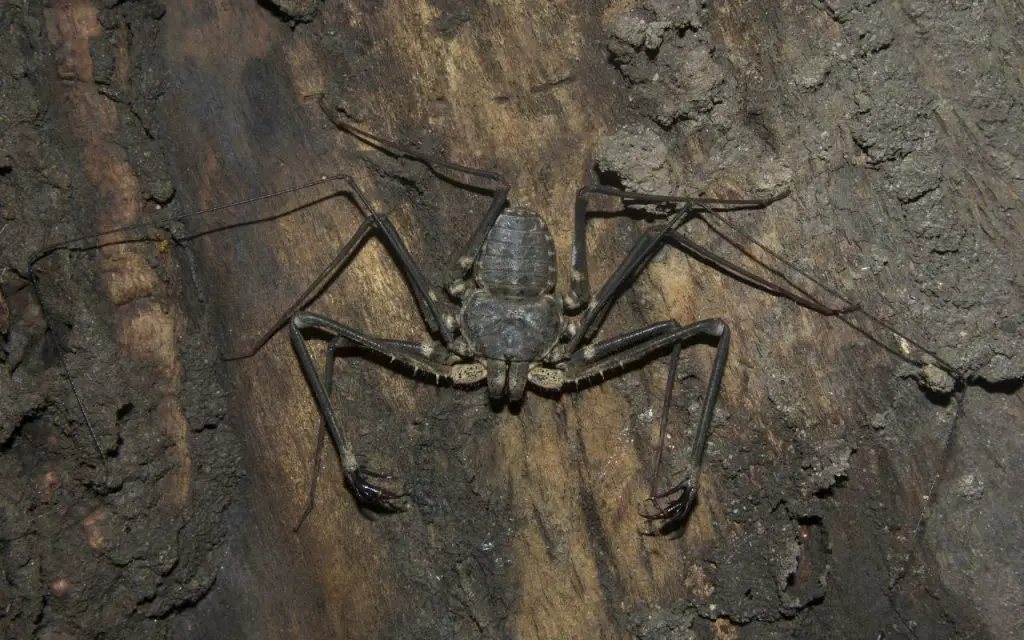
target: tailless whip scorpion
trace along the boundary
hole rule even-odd
[[[355,180],[347,174],[335,175],[307,185],[171,219],[175,220],[297,191],[328,181],[337,181],[363,214],[361,225],[329,264],[291,307],[245,352],[224,358],[232,361],[252,356],[284,326],[322,418],[317,460],[327,432],[336,448],[348,487],[360,506],[374,512],[404,511],[404,495],[376,479],[392,476],[369,470],[359,462],[350,436],[331,399],[336,353],[344,349],[375,355],[437,383],[472,388],[485,384],[493,402],[520,405],[528,387],[550,396],[598,382],[667,352],[670,358],[660,417],[661,442],[654,477],[660,468],[677,368],[682,349],[694,342],[712,343],[715,351],[687,463],[669,488],[659,491],[654,483],[641,516],[647,522],[644,533],[664,533],[682,528],[696,503],[702,461],[729,353],[730,329],[722,318],[704,319],[685,326],[672,318],[595,342],[594,338],[614,303],[667,243],[735,278],[822,314],[839,315],[858,307],[834,309],[769,281],[691,241],[684,233],[685,226],[706,212],[764,208],[788,195],[788,191],[760,199],[725,199],[641,193],[599,184],[595,171],[575,195],[569,291],[556,293],[556,255],[548,226],[536,212],[509,203],[510,183],[499,173],[476,169],[424,154],[357,127],[339,116],[330,118],[339,129],[383,153],[421,163],[438,176],[491,194],[489,207],[452,266],[444,290],[427,279],[387,213],[377,212]],[[376,236],[387,248],[407,282],[432,339],[421,342],[381,338],[306,309],[352,260],[370,236]],[[627,204],[657,206],[664,217],[641,234],[595,296],[591,291],[586,234],[590,201],[595,196],[613,197]],[[97,236],[78,238],[46,248],[31,258],[30,280],[37,286],[36,263],[51,252]],[[308,343],[326,338],[325,363],[319,368]],[[303,519],[312,506],[315,476]]]

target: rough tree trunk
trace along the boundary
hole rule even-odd
[[[7,100],[0,171],[5,207],[3,325],[7,366],[2,457],[6,591],[0,624],[6,637],[513,637],[517,638],[1014,637],[1022,632],[1021,409],[1021,165],[1020,7],[840,3],[500,3],[136,2],[105,8],[85,0],[56,0],[47,8],[4,7]],[[573,196],[595,159],[603,180],[641,191],[737,196],[793,193],[765,211],[730,213],[727,219],[905,335],[853,313],[846,323],[750,288],[668,247],[622,298],[600,334],[607,336],[663,319],[724,318],[734,338],[695,513],[677,539],[641,537],[637,513],[652,478],[666,359],[558,399],[532,395],[518,412],[488,404],[485,392],[439,388],[360,359],[340,363],[337,401],[360,452],[409,488],[409,512],[373,519],[360,516],[331,455],[324,466],[315,508],[298,533],[292,531],[306,500],[319,417],[286,338],[278,334],[253,358],[224,364],[275,322],[350,236],[362,218],[352,202],[324,187],[175,224],[141,242],[52,255],[39,264],[43,300],[97,433],[95,445],[76,410],[24,279],[31,251],[62,238],[231,202],[346,171],[394,222],[429,277],[440,282],[488,199],[451,186],[421,166],[367,148],[332,127],[321,106],[339,109],[371,130],[472,167],[503,172],[513,184],[512,200],[542,213],[555,236],[563,292],[567,283]],[[418,339],[427,332],[389,253],[373,241],[312,308],[379,336]],[[697,344],[687,351],[673,397],[669,471],[683,458],[710,365],[711,348]],[[596,216],[590,235],[592,281],[602,283],[647,222],[637,217]],[[927,357],[925,349],[965,377],[966,398],[937,372],[907,364]],[[741,238],[746,248],[830,305],[844,304]],[[698,224],[691,237],[738,261],[737,252]]]

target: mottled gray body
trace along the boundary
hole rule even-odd
[[[460,317],[460,326],[472,352],[487,358],[509,362],[536,362],[549,352],[559,340],[562,324],[561,302],[552,294],[556,279],[554,245],[547,226],[539,216],[525,210],[507,209],[500,215],[481,248],[474,272],[475,286],[465,296]]]
[[[553,290],[556,277],[554,244],[547,226],[539,216],[526,210],[508,208],[499,215],[490,231],[475,263],[475,280],[480,287],[500,296],[515,298],[531,298]]]

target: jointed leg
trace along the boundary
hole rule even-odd
[[[453,179],[440,170],[446,170],[492,181],[495,185],[488,189],[493,192],[492,201],[486,214],[477,227],[461,253],[457,257],[449,287],[455,295],[459,295],[466,275],[471,267],[486,237],[505,205],[510,188],[508,181],[499,173],[476,169],[415,151],[388,139],[356,127],[341,118],[328,112],[328,116],[336,126],[365,142],[397,157],[406,157],[423,163],[436,174],[447,180]]]
[[[416,371],[424,371],[438,378],[450,378],[466,382],[470,374],[479,375],[472,365],[450,366],[440,361],[440,356],[429,354],[412,343],[376,339],[353,329],[316,314],[300,311],[293,316],[289,324],[289,335],[300,364],[317,404],[325,426],[338,452],[346,479],[359,505],[378,511],[391,512],[402,508],[395,502],[401,495],[375,485],[367,480],[367,476],[378,475],[365,469],[358,461],[330,398],[328,381],[333,375],[333,348],[345,344],[387,357]],[[319,376],[302,331],[315,330],[331,336],[325,378]]]
[[[323,456],[327,434],[326,420],[321,415],[313,462],[311,466],[312,471],[306,504],[293,530],[297,532],[314,507],[316,491],[323,463]],[[324,386],[329,396],[333,391],[336,352],[351,343],[344,337],[336,337],[329,342],[325,349],[325,363],[323,377]],[[390,345],[398,349],[417,350],[422,346],[417,343],[410,341],[400,341],[380,340],[381,344]],[[363,469],[365,475],[388,478],[387,474],[381,474]],[[395,494],[397,499],[405,494]]]
[[[578,351],[571,355],[566,365],[563,384],[584,382],[596,376],[604,377],[607,372],[640,362],[653,353],[671,347],[672,353],[661,418],[660,430],[663,444],[667,426],[668,412],[680,352],[683,345],[696,337],[703,336],[717,338],[717,348],[692,445],[690,459],[680,481],[665,492],[655,493],[652,484],[652,494],[649,499],[656,509],[655,513],[643,515],[656,527],[658,532],[675,528],[685,521],[695,503],[702,461],[728,355],[730,336],[729,328],[721,319],[711,319],[684,326],[675,321],[663,322],[604,341]],[[660,471],[661,451],[659,451],[656,472]],[[660,503],[667,498],[668,502],[664,506]]]
[[[682,223],[689,214],[689,210],[685,208],[672,216],[667,222],[645,232],[634,244],[625,258],[619,265],[594,299],[587,307],[576,333],[567,346],[568,353],[575,351],[583,341],[592,337],[597,330],[612,304],[632,279],[646,267],[657,253],[661,246],[665,236],[677,225]],[[575,280],[575,270],[572,276]]]
[[[839,315],[860,309],[857,305],[853,305],[838,309],[825,306],[801,292],[791,291],[767,280],[695,243],[676,230],[671,230],[667,235],[673,241],[678,244],[683,251],[739,281],[772,294],[789,299],[799,305],[823,315]]]
[[[617,189],[594,183],[590,183],[578,190],[576,197],[574,215],[574,232],[571,259],[572,269],[570,291],[567,302],[570,309],[582,307],[588,303],[591,296],[587,260],[586,227],[589,199],[591,195],[598,194],[633,200],[634,202],[655,204],[670,203],[686,204],[690,206],[711,204],[742,208],[753,208],[764,207],[787,196],[788,191],[767,199],[742,199],[734,200],[651,194],[646,194]]]
[[[585,230],[588,198],[592,194],[608,195],[647,203],[684,203],[685,207],[671,216],[667,221],[649,230],[635,242],[629,253],[586,309],[577,332],[568,346],[570,352],[595,333],[614,301],[629,281],[645,268],[657,253],[666,237],[674,240],[683,250],[734,278],[768,292],[788,298],[801,305],[823,314],[837,315],[856,308],[833,309],[820,304],[807,296],[787,290],[717,255],[686,238],[678,229],[694,217],[693,206],[712,204],[738,208],[764,207],[784,197],[785,193],[763,200],[726,200],[636,193],[589,183],[577,193],[572,258],[573,268],[570,293],[567,297],[567,307],[572,308],[582,306],[590,297],[589,276],[587,271]]]
[[[297,532],[314,507],[316,491],[323,463],[323,456],[327,433],[326,420],[321,416],[312,467],[313,472],[310,481],[306,504],[292,532]],[[324,387],[329,397],[333,391],[333,382],[335,363],[335,351],[346,342],[343,338],[335,338],[328,343],[325,350],[325,364],[323,377]]]
[[[394,258],[399,269],[408,282],[412,294],[430,331],[441,336],[445,344],[449,344],[454,336],[443,320],[443,315],[439,307],[439,296],[433,290],[387,215],[377,213],[353,179],[346,175],[338,175],[337,179],[344,181],[353,200],[365,217],[360,226],[331,262],[269,329],[244,352],[226,357],[225,360],[237,360],[251,357],[284,326],[295,313],[311,304],[340,273],[356,255],[370,234],[376,232]]]

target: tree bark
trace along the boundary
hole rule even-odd
[[[161,619],[168,635],[196,637],[725,637],[822,636],[948,637],[1019,632],[1020,561],[1000,556],[997,538],[1021,540],[1016,482],[1020,424],[1019,159],[985,139],[995,106],[978,104],[962,73],[988,71],[991,82],[1018,96],[1005,71],[982,62],[993,47],[1020,63],[1020,48],[972,45],[968,71],[932,65],[973,32],[957,16],[930,9],[732,3],[707,7],[560,1],[542,3],[178,3],[97,8],[85,0],[63,0],[44,14],[48,45],[62,54],[49,84],[56,126],[77,134],[64,146],[77,203],[96,231],[247,199],[339,173],[349,173],[393,222],[429,278],[439,285],[487,206],[487,197],[449,184],[416,162],[390,157],[337,130],[323,111],[338,108],[364,128],[455,162],[504,174],[513,185],[511,200],[543,215],[555,239],[561,292],[568,288],[573,199],[594,161],[604,181],[643,191],[740,198],[792,191],[766,210],[727,214],[727,219],[793,264],[728,231],[757,261],[751,261],[698,222],[686,227],[690,238],[775,280],[789,279],[834,308],[855,301],[863,311],[832,318],[754,289],[668,247],[623,296],[599,334],[603,338],[658,321],[724,318],[734,337],[695,512],[678,538],[641,537],[639,510],[653,480],[665,485],[687,452],[714,351],[701,343],[687,349],[672,401],[666,470],[653,478],[667,364],[664,356],[581,391],[552,398],[531,394],[520,409],[491,405],[484,392],[437,386],[357,357],[340,362],[336,399],[358,452],[409,490],[409,511],[375,519],[359,514],[329,444],[314,511],[293,533],[306,500],[320,417],[285,335],[276,335],[251,358],[225,363],[272,326],[352,235],[362,218],[354,204],[328,184],[175,223],[167,239],[57,256],[46,265],[43,293],[72,328],[71,373],[96,409],[103,480],[74,478],[105,487],[76,518],[100,560],[71,573],[92,586],[49,605],[47,625],[98,635],[113,618],[81,613],[102,566],[160,565],[153,540],[175,551],[171,567],[109,579],[128,620]],[[381,337],[419,340],[428,334],[401,274],[382,245],[372,240],[311,309]],[[589,240],[592,283],[603,283],[651,218],[597,198]],[[133,481],[155,489],[154,515],[120,502]],[[988,6],[978,20],[1011,35],[1013,19]],[[118,350],[88,331],[109,321]],[[78,424],[76,460],[93,456]],[[844,293],[838,299],[800,271]],[[1013,127],[1007,143],[1018,150],[1023,139]]]

